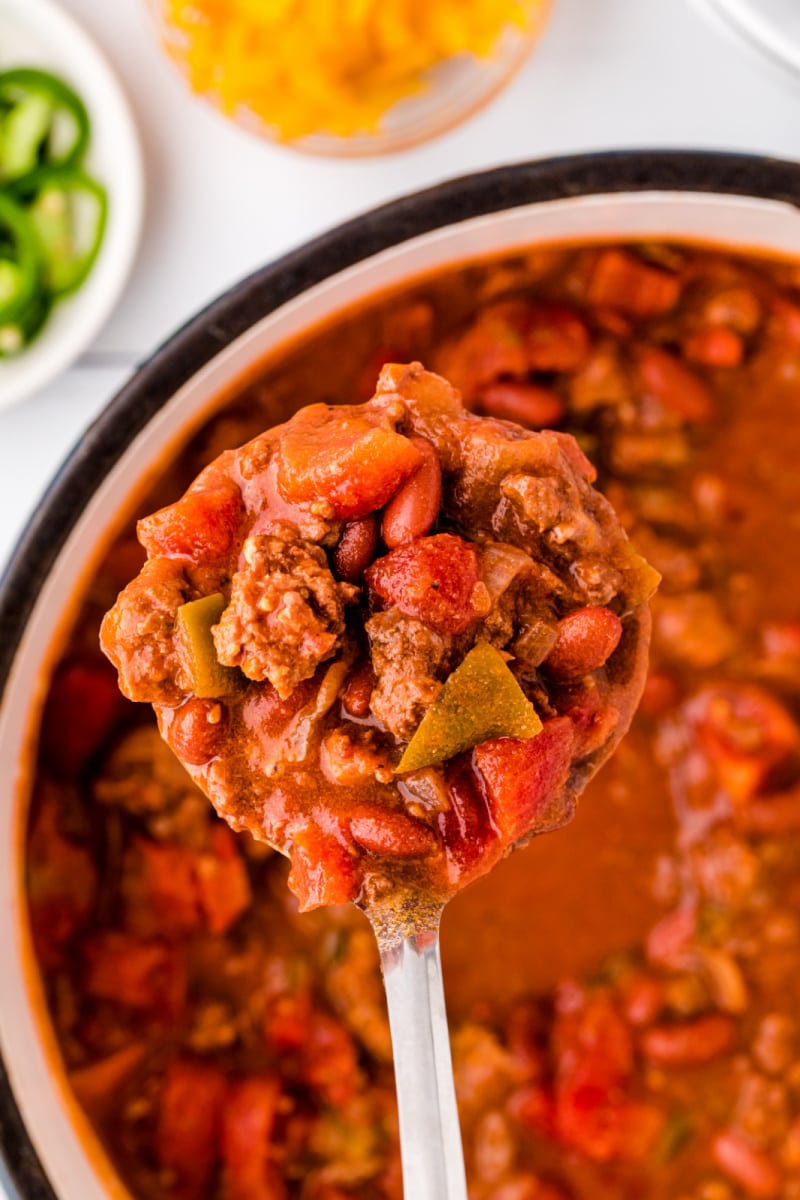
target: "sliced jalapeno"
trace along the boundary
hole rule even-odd
[[[17,179],[40,165],[72,166],[81,161],[88,145],[90,133],[90,120],[86,106],[74,90],[62,80],[46,71],[27,67],[13,69],[0,73],[0,111],[5,110],[0,123],[0,175],[7,180]]]
[[[43,261],[44,285],[58,298],[75,290],[84,282],[96,259],[104,234],[107,216],[107,194],[105,188],[76,167],[42,167],[16,182],[12,190],[27,206],[27,212],[38,239]]]
[[[41,284],[41,268],[42,258],[39,247],[39,239],[30,217],[23,207],[8,195],[0,191],[0,261],[3,265],[2,281],[0,285],[0,325],[15,320],[30,305]]]

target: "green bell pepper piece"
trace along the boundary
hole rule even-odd
[[[398,774],[415,771],[444,761],[493,737],[531,738],[542,730],[542,722],[499,651],[487,642],[478,642],[448,678],[435,702],[426,713],[407,746],[397,767]]]
[[[216,698],[227,694],[234,690],[238,681],[238,673],[235,669],[223,666],[218,660],[211,630],[218,622],[226,605],[225,597],[219,592],[187,603],[179,607],[177,615],[177,626],[182,664],[187,672],[194,694],[199,698]]]

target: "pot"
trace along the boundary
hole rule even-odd
[[[96,566],[124,503],[203,419],[216,400],[266,356],[342,310],[423,274],[453,266],[469,258],[493,256],[548,241],[655,237],[709,242],[771,254],[800,255],[800,165],[740,156],[674,152],[633,152],[568,158],[512,166],[455,180],[379,209],[342,226],[250,276],[193,319],[158,350],[108,406],[57,475],[24,534],[0,585],[0,760],[5,766],[0,784],[0,938],[4,961],[0,991],[0,1124],[4,1165],[0,1177],[14,1200],[90,1200],[127,1195],[67,1089],[46,1013],[26,920],[22,847],[29,787],[28,758],[50,668],[57,657],[76,609],[82,583]]]

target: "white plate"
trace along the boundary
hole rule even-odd
[[[76,294],[57,305],[40,334],[18,357],[0,360],[0,409],[32,394],[64,370],[93,340],[116,303],[131,268],[141,229],[144,194],[142,158],[137,134],[126,99],[108,63],[83,30],[52,0],[0,0],[0,70],[22,65],[40,67],[60,75],[75,88],[87,106],[92,123],[91,142],[85,165],[107,189],[109,201],[108,221],[101,250],[90,276]]]
[[[744,38],[774,60],[800,73],[800,0],[702,0],[703,5]]]

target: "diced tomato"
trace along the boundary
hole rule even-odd
[[[685,713],[701,748],[733,802],[742,804],[773,787],[778,787],[795,769],[800,759],[800,728],[784,705],[765,690],[755,685],[730,683],[711,686],[700,691],[686,704]]]
[[[346,904],[356,897],[359,886],[356,860],[337,835],[324,831],[311,822],[292,832],[290,849],[291,868],[288,885],[298,898],[300,911],[305,912],[320,906]]]
[[[46,966],[53,967],[61,963],[66,945],[85,924],[93,908],[97,889],[97,872],[89,849],[63,836],[58,827],[59,797],[56,785],[45,781],[38,790],[28,849],[28,897],[32,930],[38,954]]]
[[[528,739],[498,738],[479,744],[473,752],[473,758],[485,784],[493,821],[506,845],[515,842],[552,817],[552,801],[557,797],[567,780],[572,762],[574,731],[571,721],[563,716],[546,721],[539,735]]]
[[[551,1088],[539,1083],[520,1088],[511,1095],[508,1102],[509,1110],[514,1118],[537,1135],[549,1140],[555,1140],[558,1135],[555,1099]]]
[[[203,914],[208,931],[213,934],[224,934],[250,905],[252,896],[247,870],[232,832],[223,823],[214,823],[210,829],[208,850],[200,855],[196,862],[196,882],[200,908]]]
[[[287,1193],[273,1161],[273,1131],[281,1095],[280,1085],[276,1078],[268,1076],[257,1076],[236,1081],[229,1086],[223,1112],[221,1141],[223,1162],[222,1193],[224,1200],[284,1200]]]
[[[420,455],[408,439],[390,429],[373,425],[359,416],[333,418],[324,405],[315,405],[304,411],[304,419],[287,428],[278,453],[278,488],[282,497],[290,502],[329,501],[336,517],[342,519],[358,518],[383,507],[400,485],[420,463]]]
[[[561,1139],[593,1161],[603,1163],[619,1160],[628,1161],[642,1161],[652,1152],[664,1127],[664,1115],[654,1106],[643,1103],[609,1101],[604,1094],[585,1089],[563,1092],[558,1101],[558,1130]]]
[[[172,843],[156,842],[144,837],[135,838],[125,856],[121,886],[127,930],[141,937],[159,936],[178,939],[204,929],[216,934],[225,932],[250,904],[251,894],[247,872],[233,835],[221,822],[209,826],[207,845],[202,851]]]
[[[241,493],[238,487],[232,482],[214,487],[203,487],[189,491],[177,502],[156,512],[139,521],[137,527],[137,536],[151,557],[185,557],[200,563],[217,562],[230,554],[244,509]]]
[[[212,1065],[193,1059],[175,1059],[168,1065],[160,1095],[155,1135],[155,1151],[160,1166],[169,1172],[171,1181],[169,1191],[174,1200],[202,1200],[206,1196],[218,1155],[221,1117],[227,1089],[226,1077]]]
[[[479,790],[477,779],[468,754],[458,756],[447,765],[446,774],[450,807],[438,817],[439,832],[444,846],[448,880],[451,885],[464,884],[470,877],[486,873],[502,854],[502,846],[492,825],[486,803]]]
[[[102,746],[128,710],[128,703],[120,692],[115,671],[109,662],[98,655],[90,658],[75,659],[64,664],[55,675],[44,712],[42,730],[42,746],[47,762],[60,775],[72,780],[79,775]]]
[[[454,534],[436,534],[400,546],[373,563],[364,574],[370,588],[381,600],[443,633],[462,634],[476,619],[473,594],[479,579],[478,559],[473,546]]]
[[[558,1138],[594,1161],[603,1163],[615,1160],[641,1160],[651,1152],[663,1128],[663,1115],[653,1106],[632,1101],[625,1093],[633,1072],[633,1044],[629,1029],[607,994],[602,991],[588,995],[571,987],[556,1000],[558,1010],[553,1038],[557,1058],[555,1119]]]
[[[170,1023],[178,1019],[184,1009],[187,981],[184,955],[181,947],[158,940],[146,940],[116,931],[108,931],[86,940],[83,945],[85,964],[84,989],[88,995],[136,1009],[145,1010],[155,1019]]]
[[[631,252],[616,248],[610,248],[599,252],[587,287],[587,299],[590,305],[612,308],[636,318],[650,318],[664,315],[675,307],[680,296],[681,282],[678,276],[646,262]]]
[[[300,1052],[308,1040],[313,1010],[311,993],[306,983],[276,996],[268,1002],[265,1013],[264,1028],[266,1041],[269,1047],[279,1054],[283,1055]]]
[[[676,357],[656,346],[644,346],[636,353],[636,372],[639,388],[644,396],[655,401],[666,411],[687,422],[708,422],[714,416],[714,399],[711,390],[703,380]]]
[[[109,1111],[108,1107],[129,1078],[139,1067],[144,1059],[147,1048],[145,1042],[136,1042],[83,1068],[70,1072],[69,1077],[70,1084],[82,1106],[99,1118]]]
[[[526,305],[522,302],[513,301],[494,304],[482,309],[466,331],[438,351],[435,368],[468,397],[472,396],[479,388],[500,378],[526,378],[528,371],[528,357],[524,342],[524,330]]]
[[[569,982],[556,993],[556,1020],[553,1037],[559,1068],[559,1079],[573,1086],[581,1084],[610,1093],[624,1085],[631,1075],[634,1061],[634,1047],[631,1033],[608,992],[601,990],[590,992]]]
[[[585,323],[576,311],[564,305],[555,303],[530,304],[527,314],[525,334],[525,347],[529,369],[533,371],[550,372],[570,372],[579,368],[586,359],[590,345],[590,335]]]
[[[342,1107],[352,1099],[358,1088],[360,1080],[360,1073],[356,1051],[351,1037],[339,1022],[323,1013],[318,1013],[313,1016],[304,1050],[303,1079],[310,1088],[320,1096],[324,1103],[336,1108]]]
[[[162,937],[179,939],[202,928],[203,920],[198,901],[196,881],[197,854],[188,847],[167,843],[157,843],[149,838],[136,837],[125,854],[121,885],[126,929],[140,937]]]

